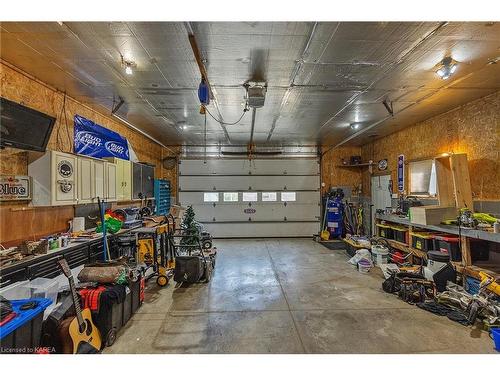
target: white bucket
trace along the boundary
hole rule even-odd
[[[368,273],[373,266],[373,264],[367,259],[362,258],[364,259],[359,260],[357,264],[358,266],[358,271],[361,273]]]
[[[389,250],[387,247],[380,245],[372,245],[371,249],[372,255],[372,259],[375,265],[387,264],[388,262],[389,254]]]

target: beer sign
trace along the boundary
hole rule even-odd
[[[27,176],[14,176],[2,175],[0,178],[0,201],[28,200],[31,200],[31,188],[32,182],[31,177]]]

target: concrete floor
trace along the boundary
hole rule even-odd
[[[216,240],[219,253],[214,276],[210,284],[198,284],[177,288],[172,284],[162,289],[157,287],[153,278],[148,284],[144,304],[120,332],[114,345],[106,349],[104,353],[494,353],[492,342],[487,333],[462,326],[443,317],[439,317],[403,302],[395,296],[384,293],[381,288],[382,277],[379,268],[366,275],[360,274],[348,263],[345,251],[330,250],[308,239],[277,239],[273,240]]]

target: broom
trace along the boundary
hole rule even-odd
[[[328,203],[329,203],[329,199],[328,196],[325,205],[325,207],[323,223],[323,229],[320,234],[321,239],[324,241],[325,241],[329,240],[330,236],[330,232],[327,229],[327,222],[326,222]]]

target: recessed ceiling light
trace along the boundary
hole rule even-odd
[[[125,72],[127,75],[131,75],[133,74],[133,70],[132,70],[131,66],[126,66],[125,68]]]
[[[358,130],[360,128],[360,124],[358,123],[352,123],[350,126],[351,129],[354,130]]]

